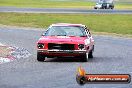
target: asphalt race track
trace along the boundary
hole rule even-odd
[[[67,14],[65,13],[70,14],[71,13],[86,14],[132,14],[132,10],[115,10],[117,9],[112,10],[108,9],[110,10],[103,10],[105,9],[101,10],[97,10],[91,9],[92,10],[87,9],[75,8],[24,8],[10,7],[0,7],[0,12],[11,12],[26,13],[62,13]]]
[[[20,28],[16,28],[0,27],[0,39],[1,43],[8,45],[15,46],[27,49],[31,54],[31,56],[27,58],[22,58],[9,63],[1,64],[0,65],[0,88],[82,88],[81,86],[77,84],[75,78],[77,69],[80,65],[88,72],[86,73],[91,73],[98,74],[96,73],[105,74],[109,73],[118,74],[116,73],[123,74],[128,74],[132,75],[132,39],[126,38],[121,38],[115,37],[94,35],[95,41],[95,47],[94,58],[89,60],[89,62],[79,62],[78,58],[48,58],[47,57],[46,62],[38,62],[36,59],[36,42],[39,38],[43,31],[39,30],[23,30]],[[84,88],[132,88],[132,83],[128,84],[87,84],[82,87]]]

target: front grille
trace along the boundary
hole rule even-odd
[[[61,44],[49,43],[48,45],[48,49],[52,49],[65,50],[74,50],[74,44]]]

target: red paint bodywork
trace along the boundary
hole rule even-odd
[[[92,47],[94,43],[94,41],[92,37],[93,36],[89,37],[90,41],[90,44],[89,45],[85,45],[85,40],[88,39],[88,36],[84,37],[76,36],[43,36],[38,40],[37,45],[39,43],[43,43],[44,44],[44,48],[42,49],[37,48],[39,49],[37,50],[43,50],[47,52],[41,52],[43,55],[48,56],[78,56],[83,55],[87,52],[89,52],[89,51]],[[78,52],[74,53],[70,53],[62,52],[60,53],[56,52],[52,53],[48,52],[48,43],[64,44],[74,44],[74,49],[77,50],[81,50],[78,48],[78,44],[84,44],[85,46],[84,50],[86,51],[83,53],[76,53]],[[66,26],[83,26],[85,25],[77,24],[57,24],[57,26],[63,26],[61,25]]]

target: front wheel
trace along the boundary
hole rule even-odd
[[[46,57],[38,52],[37,53],[37,60],[41,62],[44,62],[45,58]]]
[[[88,51],[83,57],[82,61],[85,62],[87,62],[89,57]]]
[[[115,9],[113,7],[110,9]]]
[[[93,45],[92,49],[89,53],[88,56],[89,58],[93,58],[93,57],[94,45]]]
[[[93,58],[93,52],[91,52],[93,51],[89,52],[88,56],[89,58]]]

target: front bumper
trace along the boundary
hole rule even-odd
[[[51,53],[55,54],[53,53],[59,54],[63,53],[70,54],[84,54],[88,51],[84,50],[56,50],[58,49],[50,50],[46,50],[40,49],[36,51],[42,53],[46,53],[53,54]]]
[[[51,56],[58,56],[56,57],[60,56],[58,57],[62,56],[60,57],[67,56],[78,56],[85,55],[87,51],[85,50],[40,50],[40,49],[36,52],[43,54],[43,55],[48,57]]]

